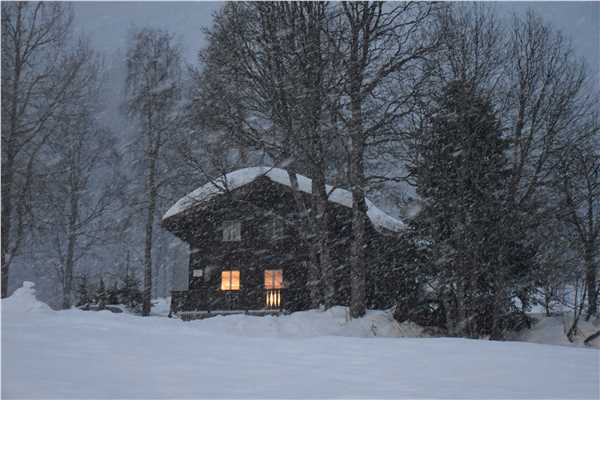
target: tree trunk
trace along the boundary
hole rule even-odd
[[[320,288],[320,279],[318,247],[318,242],[313,238],[308,245],[309,257],[309,264],[307,276],[308,276],[307,284],[308,284],[311,307],[315,309],[320,307],[323,302],[322,292]]]
[[[501,326],[501,318],[503,314],[503,294],[502,289],[496,287],[495,289],[492,308],[492,323],[490,333],[490,339],[494,340],[498,340],[502,339],[503,333]]]
[[[579,307],[576,305],[574,312],[573,322],[566,334],[567,338],[568,338],[569,342],[574,342],[574,338],[578,331],[578,322],[581,316],[581,312],[583,311],[583,306],[585,299],[585,293]]]
[[[350,313],[353,318],[357,318],[363,316],[366,311],[366,241],[365,237],[366,207],[364,196],[356,192],[353,188],[353,208],[352,231],[353,240],[351,246],[351,294]]]
[[[351,289],[350,312],[352,318],[362,317],[366,311],[366,230],[367,210],[364,189],[362,124],[361,106],[355,100],[352,105],[352,116],[353,126],[350,165],[350,178],[352,189],[352,237],[350,262],[351,270]]]
[[[313,180],[313,197],[315,205],[316,214],[315,223],[320,260],[320,287],[322,300],[326,308],[333,306],[335,302],[335,281],[331,254],[329,234],[328,203],[325,182],[321,175],[316,175]]]
[[[600,330],[599,330],[589,335],[586,339],[585,337],[584,344],[586,345],[590,345],[593,340],[599,337],[600,337]]]
[[[14,179],[15,163],[16,153],[14,137],[16,133],[17,121],[16,100],[20,70],[16,70],[14,86],[13,87],[13,102],[10,119],[10,129],[7,143],[2,150],[6,156],[6,160],[2,162],[1,199],[1,260],[1,297],[5,299],[8,295],[8,290],[9,272],[12,259],[10,244],[12,221],[12,194]]]
[[[321,39],[322,27],[322,4],[312,3],[314,4],[306,4],[304,10],[307,15],[307,38],[302,51],[306,57],[307,65],[304,70],[306,78],[305,83],[307,104],[306,103],[307,117],[306,130],[310,139],[309,157],[310,175],[312,179],[311,195],[314,225],[315,243],[319,257],[318,273],[319,291],[319,299],[326,308],[333,306],[335,299],[335,283],[331,257],[329,233],[328,206],[328,200],[324,173],[326,165],[323,154],[322,133],[323,89],[323,60]]]
[[[9,157],[2,165],[2,183],[1,194],[2,200],[1,231],[1,297],[5,299],[8,295],[8,288],[9,272],[11,259],[9,255],[9,244],[11,223],[12,201],[13,159]],[[3,151],[10,152],[10,149],[3,149]]]
[[[148,162],[149,164],[147,177],[148,203],[145,233],[144,266],[144,278],[143,301],[143,306],[142,315],[149,316],[151,308],[152,284],[153,280],[152,273],[152,263],[153,228],[156,205],[157,190],[155,180],[158,151],[154,151],[149,158]]]
[[[9,136],[3,136],[6,140],[6,145],[3,145],[2,151],[6,156],[6,161],[2,160],[1,199],[1,276],[0,283],[1,298],[6,298],[8,295],[8,289],[9,273],[12,257],[9,253],[10,234],[12,222],[12,192],[14,179],[15,161],[17,150],[16,148],[15,137],[18,126],[18,113],[17,102],[19,95],[22,67],[21,50],[22,10],[22,4],[18,4],[16,25],[15,30],[14,77],[12,85],[11,106],[10,114],[8,118],[2,118],[10,121],[9,132]],[[8,100],[3,98],[3,102]],[[4,125],[2,131],[4,135]]]
[[[304,226],[298,231],[307,249],[309,261],[307,271],[307,286],[309,290],[310,304],[312,308],[318,308],[322,303],[322,295],[320,287],[319,256],[318,242],[315,237],[316,236],[314,214],[314,209],[309,210],[303,199],[299,186],[297,175],[293,170],[286,170],[289,178],[292,189],[292,193],[298,214],[302,219]]]
[[[0,284],[1,282],[1,298],[5,298],[8,297],[8,284],[9,264],[5,262],[5,256],[3,252],[2,254],[2,266]]]
[[[153,266],[153,270],[154,272],[153,276],[154,284],[154,293],[158,298],[163,296],[162,292],[161,273],[162,265],[161,261],[165,261],[164,250],[164,233],[160,233],[160,227],[157,231],[155,251],[155,258],[156,262]]]
[[[77,225],[79,218],[79,181],[78,177],[79,161],[75,155],[71,154],[70,180],[69,205],[69,220],[67,232],[67,250],[65,258],[65,264],[63,286],[63,309],[68,309],[72,307],[74,266],[75,249],[77,241]]]
[[[74,228],[70,227],[69,231],[67,248],[67,252],[65,260],[65,266],[63,296],[63,309],[68,309],[72,307],[73,287],[74,263],[74,256],[76,241],[76,236]]]
[[[595,241],[586,243],[587,248],[586,249],[585,259],[586,273],[585,278],[588,301],[588,308],[586,314],[586,321],[597,314],[598,291],[597,284],[597,269],[594,252],[595,246]]]

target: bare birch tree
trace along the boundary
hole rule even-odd
[[[144,275],[143,302],[143,315],[150,315],[153,280],[152,250],[153,244],[153,230],[156,219],[156,209],[160,183],[158,177],[160,159],[171,136],[172,130],[176,125],[176,112],[180,94],[181,64],[181,51],[170,33],[154,29],[142,29],[134,34],[127,55],[127,108],[130,114],[139,121],[142,137],[144,141],[145,202]]]
[[[41,195],[43,204],[38,207],[42,210],[36,226],[40,229],[36,250],[41,253],[48,249],[50,259],[56,261],[55,268],[62,290],[62,307],[68,309],[74,304],[74,281],[78,263],[97,245],[108,240],[110,231],[114,226],[114,219],[107,217],[112,202],[122,183],[119,170],[115,168],[117,161],[115,150],[115,140],[111,133],[99,124],[97,117],[102,108],[100,97],[102,86],[101,61],[83,41],[78,50],[86,61],[77,79],[73,80],[72,93],[60,110],[60,114],[54,122],[56,133],[48,139],[46,155],[43,159],[44,173],[38,176],[43,187]]]

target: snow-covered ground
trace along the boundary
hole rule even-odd
[[[573,337],[573,342],[570,342],[567,337],[567,333],[573,321],[572,313],[567,313],[560,315],[555,315],[548,317],[542,313],[538,314],[532,314],[536,321],[531,329],[526,329],[511,338],[515,340],[536,343],[556,345],[576,346],[583,347],[585,339],[600,329],[600,319],[586,321],[581,317],[578,323],[578,331]],[[600,349],[600,336],[589,343],[589,346]]]
[[[27,284],[2,303],[2,398],[411,398],[600,398],[600,350],[517,342],[498,342],[460,339],[419,337],[422,331],[416,326],[395,324],[387,312],[373,311],[360,320],[347,321],[344,307],[326,311],[309,311],[278,317],[227,316],[189,322],[163,317],[165,302],[161,301],[156,309],[161,314],[146,318],[109,312],[53,311],[35,299],[33,285]]]

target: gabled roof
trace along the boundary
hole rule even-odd
[[[163,216],[163,220],[181,213],[189,208],[198,206],[221,194],[231,191],[251,183],[259,177],[264,176],[274,182],[291,188],[291,182],[287,171],[279,168],[261,166],[241,169],[231,172],[212,181],[195,190],[178,200]],[[399,232],[406,226],[400,219],[393,218],[375,206],[370,200],[366,199],[368,217],[376,228]],[[325,185],[329,196],[329,201],[350,208],[352,207],[352,194],[347,190]],[[299,190],[308,194],[312,193],[312,180],[301,175],[297,175]]]

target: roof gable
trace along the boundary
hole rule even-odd
[[[163,216],[163,220],[181,213],[192,207],[198,206],[221,194],[229,192],[251,183],[260,177],[265,176],[275,183],[291,188],[292,186],[288,172],[284,169],[262,166],[241,169],[231,172],[212,181],[195,190],[178,200]],[[397,232],[401,231],[405,226],[401,220],[391,217],[373,204],[370,200],[366,199],[368,217],[376,228]],[[347,190],[325,185],[329,201],[352,209],[352,194]],[[310,178],[297,174],[298,190],[308,194],[312,194],[312,182]]]

